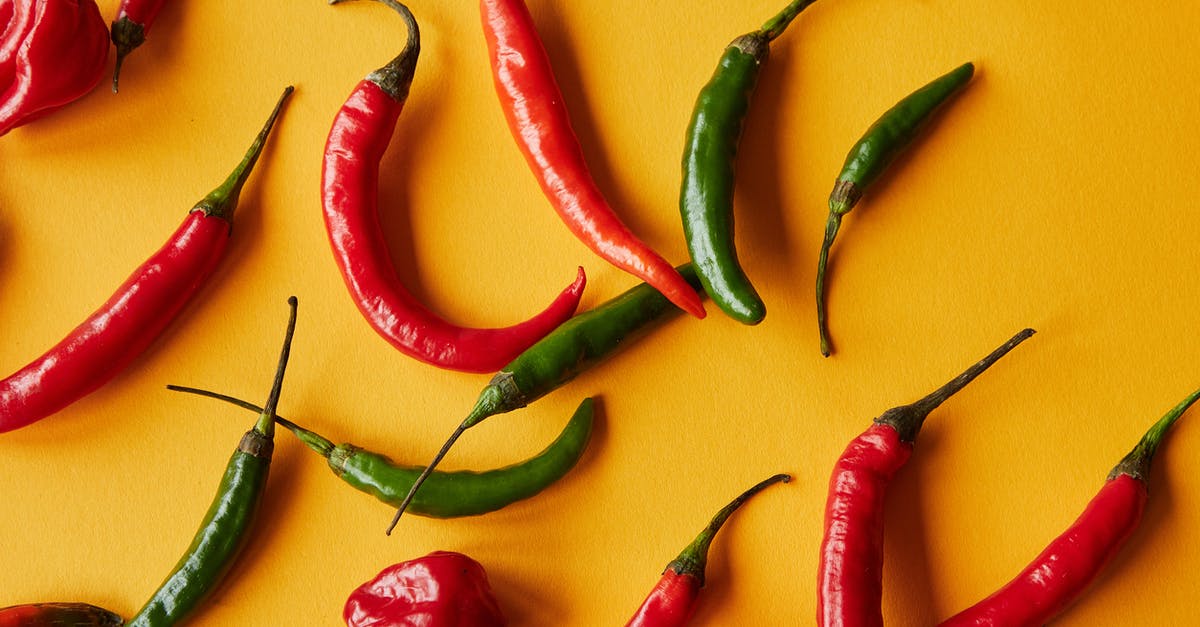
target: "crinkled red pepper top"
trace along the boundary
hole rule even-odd
[[[417,559],[406,561],[389,567],[351,593],[344,608],[343,617],[349,627],[502,627],[507,624],[492,593],[483,567],[470,557],[459,553],[438,551]]]

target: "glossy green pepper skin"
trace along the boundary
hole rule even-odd
[[[829,251],[838,232],[844,215],[850,212],[862,196],[866,188],[876,180],[902,151],[909,146],[939,108],[970,82],[974,72],[974,65],[968,62],[941,76],[899,101],[872,124],[849,152],[829,199],[829,210],[823,244],[819,256],[816,280],[816,297],[821,353],[828,358],[832,350],[829,337],[824,290],[825,275]]]
[[[734,320],[754,326],[764,319],[766,311],[763,301],[743,271],[735,249],[733,206],[736,156],[746,117],[762,65],[769,57],[769,45],[813,0],[794,0],[759,30],[737,37],[726,48],[711,78],[699,93],[685,137],[680,198],[680,210],[689,253],[705,290],[719,308]]]
[[[400,517],[414,499],[437,465],[465,430],[492,416],[518,409],[558,388],[582,372],[598,364],[666,318],[682,312],[651,285],[642,283],[593,309],[576,315],[529,348],[497,373],[482,391],[468,416],[456,429],[417,479],[399,506],[387,533],[391,533]],[[696,290],[701,290],[701,283],[691,263],[676,267],[682,277]]]

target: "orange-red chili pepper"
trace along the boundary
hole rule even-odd
[[[461,553],[445,551],[435,551],[425,556],[390,566],[352,592],[343,608],[343,619],[348,627],[504,627],[507,622],[491,589],[485,570],[477,561]]]
[[[122,0],[117,15],[111,26],[111,39],[116,48],[116,56],[112,84],[112,91],[117,94],[119,75],[124,59],[132,51],[143,44],[152,25],[166,0]]]
[[[970,382],[1013,348],[1033,334],[1033,329],[1025,329],[954,379],[915,403],[890,409],[874,420],[872,426],[850,443],[837,461],[830,482],[825,514],[825,534],[821,545],[818,572],[817,622],[819,626],[838,627],[882,626],[883,504],[888,486],[895,474],[909,460],[917,434],[929,413]]]
[[[12,3],[12,13],[0,47],[0,87],[0,135],[49,113],[81,97],[92,90],[100,80],[108,55],[108,29],[94,0],[30,0]]]
[[[514,138],[547,197],[564,222],[575,235],[601,257],[655,287],[678,307],[699,318],[705,315],[703,304],[697,294],[669,263],[632,233],[607,202],[590,173],[548,58],[524,0],[481,0],[480,9],[497,92],[504,114]]]
[[[119,615],[100,607],[83,603],[35,603],[0,608],[0,627],[117,627],[125,623]],[[4,14],[0,13],[0,19]]]
[[[632,617],[625,627],[681,627],[686,624],[694,613],[700,590],[704,587],[708,550],[717,533],[732,514],[754,495],[774,483],[791,481],[788,474],[778,474],[760,482],[739,496],[719,511],[705,528],[665,569],[658,583]]]
[[[1145,433],[1134,449],[1113,468],[1101,489],[1071,526],[1056,538],[1012,580],[995,593],[942,623],[942,627],[962,627],[975,625],[1010,626],[1043,625],[1061,612],[1080,596],[1131,535],[1140,521],[1148,498],[1147,484],[1151,461],[1163,437],[1184,411],[1200,398],[1199,389],[1171,409]]]
[[[325,222],[334,255],[348,288],[361,313],[382,337],[406,354],[439,367],[470,372],[494,372],[574,314],[586,281],[581,267],[575,281],[558,296],[549,307],[531,319],[511,327],[488,329],[466,328],[453,325],[425,308],[405,289],[396,272],[380,226],[377,208],[377,189],[380,161],[389,143],[411,85],[420,48],[419,29],[408,8],[392,0],[380,0],[400,13],[408,28],[408,43],[396,58],[358,83],[334,120],[325,149],[322,189]]]
[[[14,374],[0,381],[0,433],[25,426],[56,412],[98,388],[118,373],[152,343],[189,301],[213,272],[221,259],[231,232],[232,219],[240,193],[292,88],[288,87],[242,161],[224,183],[209,194],[190,210],[182,224],[163,246],[136,270],[99,309],[50,350]]]

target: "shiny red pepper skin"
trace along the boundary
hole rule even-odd
[[[825,513],[825,534],[820,548],[818,574],[817,625],[825,627],[882,627],[882,590],[884,502],[888,486],[898,470],[903,467],[911,456],[916,437],[927,415],[1019,344],[1034,334],[1033,329],[1025,329],[943,386],[914,403],[893,408],[878,417],[869,428],[849,444],[836,463],[830,481]]]
[[[379,222],[377,199],[380,161],[390,142],[405,101],[420,45],[413,21],[409,45],[390,65],[359,82],[336,116],[326,143],[322,182],[322,196],[326,228],[337,264],[355,303],[376,332],[401,351],[417,359],[443,368],[471,372],[495,372],[575,313],[586,280],[581,267],[576,278],[545,310],[525,322],[506,328],[483,329],[458,327],[430,312],[409,293],[397,275]],[[398,79],[401,70],[408,74]]]
[[[10,26],[6,31],[4,44],[0,49],[0,67],[7,67],[7,50],[12,49],[12,79],[4,80],[7,70],[0,70],[0,88],[5,89],[0,99],[0,135],[49,113],[81,97],[91,91],[100,80],[108,56],[108,29],[94,0],[38,0],[14,3]]]
[[[132,51],[144,43],[150,29],[166,0],[122,0],[118,9],[117,18],[113,21],[111,29],[111,39],[117,50],[117,55],[113,78],[113,92],[117,93],[119,74],[124,58]]]
[[[590,174],[545,50],[524,0],[480,0],[480,10],[497,93],[512,134],[547,197],[564,222],[575,235],[601,257],[655,287],[678,307],[699,318],[705,315],[703,304],[697,294],[669,263],[633,234],[609,205]]]
[[[226,181],[197,204],[162,248],[136,269],[105,303],[54,347],[14,374],[0,381],[0,432],[7,432],[33,423],[67,406],[104,384],[145,350],[167,326],[213,273],[225,250],[231,231],[231,223],[241,189],[252,169],[283,104],[292,91],[289,86],[243,159]]]
[[[1078,598],[1134,532],[1142,517],[1148,498],[1147,479],[1154,454],[1168,431],[1189,407],[1200,399],[1199,389],[1181,401],[1154,424],[1134,448],[1110,473],[1104,485],[1070,527],[1056,538],[1012,580],[992,595],[940,624],[957,627],[968,626],[1018,627],[1042,625],[1051,620]]]
[[[453,552],[437,551],[418,559],[411,560],[388,567],[352,593],[345,604],[343,617],[348,627],[503,627],[506,622],[488,584],[486,573],[480,564],[466,555]]]
[[[97,606],[81,603],[37,603],[0,608],[0,627],[116,627],[122,625],[124,621],[120,616]]]

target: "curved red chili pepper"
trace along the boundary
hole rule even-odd
[[[975,378],[1013,348],[1034,333],[1032,329],[1025,329],[951,381],[917,402],[888,410],[874,421],[871,427],[849,444],[838,460],[831,476],[825,514],[825,532],[820,551],[818,578],[818,625],[833,627],[882,626],[883,502],[890,481],[911,455],[916,436],[929,413]]]
[[[681,627],[687,624],[696,609],[696,603],[700,590],[704,587],[708,550],[717,533],[732,514],[750,498],[770,485],[791,480],[788,474],[778,474],[760,482],[739,496],[719,511],[705,528],[665,569],[658,583],[632,617],[625,627]]]
[[[1043,625],[1065,609],[1080,596],[1131,535],[1140,521],[1148,498],[1147,481],[1151,461],[1161,439],[1187,408],[1200,399],[1199,389],[1169,411],[1145,434],[1139,443],[1113,470],[1100,490],[1070,527],[1056,538],[1012,580],[992,595],[940,624],[955,627],[974,625],[1009,626]]]
[[[288,87],[244,159],[225,182],[194,207],[168,241],[130,276],[105,304],[49,351],[0,383],[0,433],[25,426],[56,412],[98,388],[114,376],[149,346],[210,276],[221,258],[231,231],[231,222],[241,189],[252,168],[281,109],[292,88]]]
[[[119,76],[124,58],[135,49],[144,43],[152,25],[166,0],[122,0],[117,15],[111,26],[111,39],[117,50],[113,74],[112,91],[117,94]]]
[[[77,99],[92,90],[100,80],[108,53],[108,29],[94,0],[40,0],[14,3],[14,11],[3,47],[3,54],[12,49],[12,76],[0,100],[0,135],[49,113]]]
[[[522,0],[481,0],[480,9],[497,92],[507,122],[518,145],[547,197],[564,222],[575,235],[601,257],[655,287],[677,306],[700,319],[706,315],[698,295],[669,263],[632,233],[607,202],[590,174],[545,50],[527,7]]]
[[[383,0],[402,14],[409,26],[409,42],[397,58],[359,83],[335,117],[326,145],[322,181],[322,193],[325,221],[334,255],[347,286],[360,311],[378,333],[402,352],[422,361],[445,368],[471,372],[492,372],[502,367],[535,342],[574,314],[586,280],[581,267],[575,280],[545,310],[525,322],[506,328],[478,329],[455,326],[426,309],[404,287],[397,274],[380,227],[377,206],[379,163],[387,148],[408,93],[419,52],[419,30],[408,9],[391,0]]]

